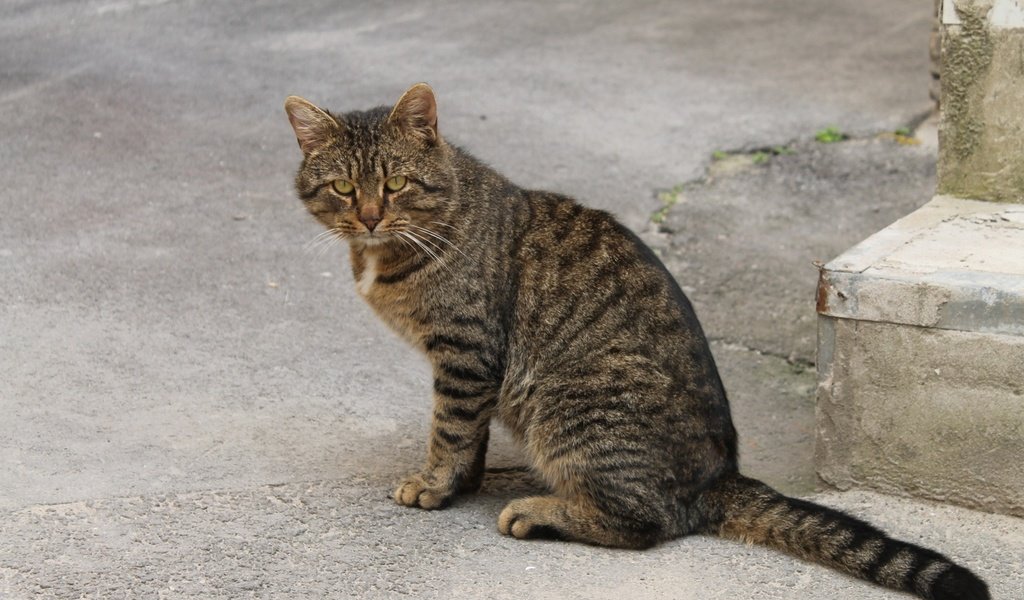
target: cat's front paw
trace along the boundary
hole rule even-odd
[[[430,510],[445,508],[455,493],[454,487],[450,485],[440,485],[430,477],[420,473],[408,477],[400,483],[394,494],[394,498],[397,503],[404,506],[417,507]]]

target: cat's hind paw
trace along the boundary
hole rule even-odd
[[[531,497],[514,500],[504,508],[499,517],[498,526],[499,532],[505,535],[510,535],[518,539],[566,539],[567,537],[563,530],[566,518],[562,500],[551,497]]]

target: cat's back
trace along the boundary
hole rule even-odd
[[[568,364],[621,363],[628,357],[644,357],[656,371],[677,381],[682,373],[691,381],[701,379],[718,385],[718,379],[704,335],[689,300],[656,255],[632,232],[607,212],[589,208],[564,195],[532,190],[524,195],[530,212],[527,232],[518,251],[520,266],[516,327],[519,331],[512,337],[537,360],[556,368]],[[718,394],[720,389],[707,389],[707,393]]]

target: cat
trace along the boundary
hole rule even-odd
[[[702,328],[686,295],[652,251],[608,213],[585,207],[564,195],[523,189],[440,136],[434,92],[423,83],[410,87],[394,106],[334,114],[294,95],[284,105],[304,158],[294,184],[308,211],[335,236],[348,241],[356,289],[385,323],[426,355],[433,368],[433,417],[425,466],[399,484],[393,497],[401,506],[441,509],[456,495],[476,491],[482,484],[490,421],[495,418],[511,431],[552,494],[512,500],[499,515],[498,530],[516,538],[551,538],[638,550],[682,535],[703,534],[762,544],[888,587],[936,600],[981,600],[990,598],[985,582],[939,553],[891,538],[872,526],[844,513],[784,495],[738,472],[737,440],[724,389]]]

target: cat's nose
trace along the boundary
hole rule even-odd
[[[359,219],[367,228],[371,233],[380,222],[382,220],[378,217],[370,215],[361,215]]]

